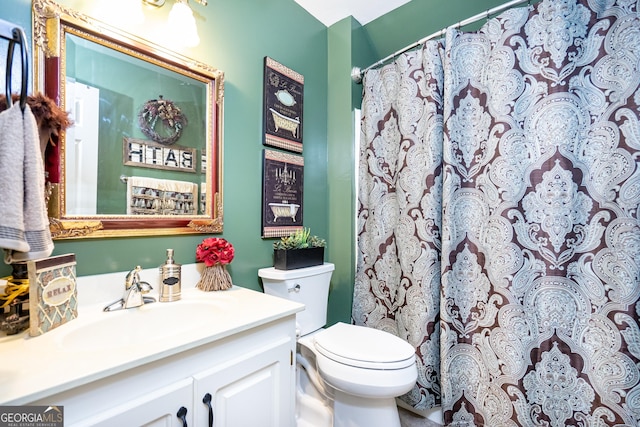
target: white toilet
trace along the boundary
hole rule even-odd
[[[297,427],[400,427],[395,398],[412,389],[417,379],[417,372],[414,348],[403,340],[389,333],[370,328],[342,323],[323,329],[326,323],[328,292],[334,265],[329,262],[319,266],[292,270],[279,270],[271,267],[260,269],[257,274],[262,278],[265,293],[305,304],[305,310],[297,314],[297,323],[299,331],[297,362],[296,417]]]

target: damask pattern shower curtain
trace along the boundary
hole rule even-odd
[[[442,404],[447,426],[640,426],[640,166],[640,3],[636,0],[544,0],[529,8],[510,10],[490,20],[476,33],[448,29],[445,41],[429,42],[421,50],[402,55],[394,64],[367,73],[364,82],[362,141],[360,160],[358,264],[354,300],[354,322],[398,334],[416,347],[420,372],[416,388],[402,399],[419,410]]]
[[[442,173],[442,143],[443,91],[442,46],[437,42],[430,42],[422,49],[401,56],[394,65],[368,72],[364,80],[364,96],[362,106],[362,144],[360,148],[358,235],[358,266],[355,281],[353,315],[356,323],[387,331],[403,338],[416,348],[419,375],[416,388],[404,398],[408,404],[420,410],[428,409],[439,403],[439,343],[440,277]]]

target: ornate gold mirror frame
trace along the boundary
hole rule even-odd
[[[53,99],[64,111],[70,111],[65,104],[67,49],[66,45],[69,35],[131,57],[134,61],[140,60],[151,67],[161,67],[159,74],[172,73],[181,78],[201,83],[206,111],[202,112],[204,129],[202,155],[196,158],[203,163],[199,170],[203,177],[198,199],[204,201],[204,207],[196,214],[168,214],[140,215],[127,213],[121,214],[88,214],[68,213],[65,186],[66,159],[68,150],[64,131],[47,149],[45,160],[51,229],[53,239],[86,238],[205,233],[221,233],[223,228],[222,180],[223,114],[224,72],[185,57],[133,35],[122,31],[49,0],[33,0],[34,76],[34,89]],[[122,184],[123,192],[127,184]]]

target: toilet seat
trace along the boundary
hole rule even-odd
[[[389,333],[372,328],[342,323],[337,323],[332,326],[315,334],[313,338],[315,349],[324,356],[336,362],[353,367],[378,370],[390,370],[403,369],[415,364],[415,349],[405,341],[400,338]]]

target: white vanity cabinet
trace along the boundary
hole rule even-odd
[[[194,287],[200,276],[198,265],[182,265],[183,288],[181,300],[168,303],[155,303],[136,308],[105,313],[104,306],[122,296],[119,280],[125,276],[123,272],[78,278],[79,313],[77,318],[38,337],[31,337],[25,333],[0,338],[0,405],[16,405],[63,406],[65,427],[96,426],[113,427],[168,426],[209,426],[209,407],[202,399],[210,394],[214,427],[294,427],[295,379],[296,314],[304,309],[304,305],[237,286],[218,292],[204,292]],[[157,275],[157,268],[153,270],[143,274]],[[181,407],[183,416],[184,420],[177,415]]]
[[[294,398],[295,370],[292,361],[295,350],[295,315],[285,318],[164,358],[119,373],[31,403],[37,405],[64,405],[65,426],[100,426],[105,427],[122,426],[184,426],[209,426],[209,408],[203,401],[205,394],[210,394],[214,427],[294,427]],[[187,409],[183,420],[176,415],[181,408]]]
[[[181,426],[185,423],[189,426],[193,426],[193,414],[190,410],[193,397],[193,381],[190,377],[176,383],[168,385],[145,395],[132,397],[130,401],[115,407],[106,409],[81,420],[68,422],[69,418],[73,419],[78,412],[71,414],[71,406],[64,402],[60,403],[65,406],[65,425],[98,427],[131,426],[163,427],[174,426]]]
[[[279,340],[264,348],[246,354],[240,357],[195,375],[194,388],[196,401],[194,405],[194,426],[210,426],[209,419],[213,417],[213,425],[217,427],[252,426],[272,427],[289,426],[293,427],[293,388],[290,383],[293,374],[291,363],[290,342]],[[202,402],[211,399],[212,411]]]

